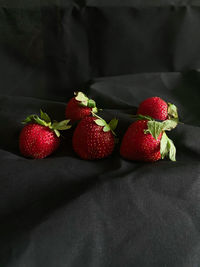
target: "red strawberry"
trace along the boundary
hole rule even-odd
[[[124,158],[131,160],[140,161],[153,162],[165,157],[169,154],[169,158],[173,161],[175,161],[175,156],[176,150],[172,141],[169,139],[164,131],[166,130],[170,130],[175,127],[176,122],[168,120],[164,122],[160,122],[144,120],[138,120],[130,125],[124,136],[121,144],[120,153]]]
[[[158,140],[155,140],[151,134],[145,134],[144,132],[147,128],[147,120],[139,120],[131,124],[124,136],[122,142],[120,150],[120,154],[124,157],[130,160],[147,161],[156,161],[160,159],[161,158],[160,149],[160,140],[162,136],[162,134],[159,135]]]
[[[173,118],[178,119],[178,115],[176,106],[170,103],[167,103],[159,97],[152,97],[148,98],[142,102],[141,102],[137,111],[137,115],[138,114],[145,116],[149,116],[153,118],[161,121]]]
[[[41,118],[36,115],[31,115],[25,119],[24,123],[26,124],[22,130],[20,134],[19,141],[19,147],[22,154],[27,157],[36,158],[44,158],[49,155],[53,153],[58,147],[60,143],[60,135],[59,130],[65,130],[70,128],[69,120],[58,122],[55,121],[51,124],[51,120],[47,114],[41,111]]]
[[[71,120],[73,122],[78,121],[87,116],[90,116],[92,112],[95,113],[97,113],[98,112],[95,101],[91,99],[88,98],[85,94],[81,92],[77,92],[76,94],[75,92],[75,97],[74,97],[68,102],[65,113],[66,117],[67,118]]]
[[[73,139],[73,146],[74,150],[81,158],[90,160],[95,159],[100,159],[106,157],[111,154],[114,148],[114,142],[115,144],[114,136],[114,132],[113,132],[117,125],[118,121],[114,119],[108,124],[102,119],[98,116],[92,117],[91,115],[90,117],[86,117],[81,120],[76,128],[74,132]]]

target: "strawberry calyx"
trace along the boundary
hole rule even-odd
[[[115,137],[116,135],[114,131],[116,129],[118,122],[119,121],[115,118],[114,118],[108,123],[103,119],[99,116],[95,114],[92,115],[98,119],[95,119],[94,122],[98,125],[103,127],[103,131],[106,132],[110,131],[112,132]]]
[[[64,120],[60,122],[54,121],[53,120],[53,124],[50,118],[47,113],[46,113],[41,110],[40,111],[40,118],[38,115],[34,114],[30,115],[22,122],[23,124],[34,123],[47,127],[53,131],[54,131],[57,137],[60,137],[60,130],[66,130],[71,128],[71,125],[68,124],[70,120]]]
[[[80,102],[79,105],[83,107],[87,107],[92,108],[92,112],[95,113],[99,112],[98,111],[97,106],[96,108],[96,103],[93,99],[89,99],[84,93],[79,91],[80,92],[76,92],[74,93],[75,95],[75,99]]]
[[[161,158],[164,159],[166,157],[170,157],[168,158],[172,161],[176,161],[176,148],[173,142],[167,135],[164,131],[160,142],[160,148]]]
[[[144,133],[147,134],[151,134],[156,141],[162,132],[162,136],[160,142],[160,148],[161,158],[163,159],[168,156],[171,161],[176,161],[176,150],[175,146],[173,142],[167,135],[165,131],[170,131],[176,127],[178,123],[178,118],[174,118],[166,120],[161,122],[154,119],[148,116],[139,115],[138,118],[139,119],[147,120],[147,129],[144,130]]]
[[[177,107],[175,105],[168,102],[167,105],[168,103],[168,118],[171,119],[176,119],[178,123],[179,118],[178,115]]]
[[[147,123],[148,128],[145,130],[144,131],[145,133],[149,133],[157,140],[160,134],[165,131],[170,131],[175,128],[176,128],[177,124],[178,123],[173,120],[166,120],[161,122],[153,120],[149,120]]]
[[[170,131],[176,127],[177,126],[177,122],[173,120],[166,120],[162,122],[154,121],[148,121],[147,125],[148,127],[144,132],[145,134],[149,133],[153,136],[156,141],[162,132],[162,136],[160,142],[160,148],[161,158],[164,159],[167,155],[171,161],[176,161],[176,149],[173,142],[167,135],[165,131]]]

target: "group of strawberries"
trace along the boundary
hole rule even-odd
[[[58,147],[60,143],[60,131],[69,129],[73,126],[68,123],[75,124],[78,123],[74,131],[72,141],[74,151],[82,158],[88,160],[105,158],[112,153],[115,145],[115,129],[118,123],[118,119],[113,119],[108,123],[103,119],[97,115],[98,111],[95,100],[89,99],[83,92],[77,92],[73,98],[68,102],[65,113],[67,119],[60,122],[54,121],[52,122],[49,116],[41,110],[40,115],[31,115],[26,118],[23,123],[26,124],[20,134],[19,145],[21,153],[26,157],[37,158],[44,158],[54,152]],[[168,138],[166,131],[170,131],[176,127],[178,123],[178,115],[176,106],[170,103],[167,103],[159,97],[152,97],[145,100],[140,104],[136,115],[134,116],[136,120],[128,128],[121,142],[120,153],[122,157],[130,160],[152,162],[168,156],[172,161],[176,161],[176,149],[172,140]]]

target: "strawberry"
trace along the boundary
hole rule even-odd
[[[114,137],[114,130],[117,126],[118,120],[114,119],[108,124],[103,119],[96,115],[94,116],[86,117],[81,120],[77,126],[74,132],[72,141],[74,150],[81,158],[90,160],[95,159],[100,159],[108,156],[113,152],[115,142]]]
[[[155,119],[163,121],[164,120],[171,119],[173,118],[178,119],[178,115],[176,106],[170,103],[167,103],[159,97],[152,97],[148,98],[142,102],[141,102],[137,111],[137,115],[138,114],[145,116],[149,116]]]
[[[41,110],[41,118],[36,115],[30,115],[22,122],[27,125],[25,125],[22,130],[20,134],[19,141],[19,147],[22,155],[33,158],[44,158],[49,155],[53,153],[58,147],[60,143],[60,134],[59,130],[65,130],[70,128],[69,120],[65,120],[60,122],[55,121],[52,123],[48,115]]]
[[[139,120],[134,122],[130,125],[123,138],[120,149],[120,154],[125,158],[131,160],[139,161],[152,162],[156,161],[167,156],[173,161],[175,161],[175,157],[176,151],[175,147],[172,141],[167,136],[165,132],[166,130],[169,131],[176,127],[177,123],[172,120],[167,120],[163,122],[159,122],[152,120]]]
[[[74,92],[75,96],[68,102],[65,112],[65,116],[73,122],[78,121],[87,116],[89,116],[93,113],[97,113],[98,111],[96,104],[94,100],[88,98],[84,93],[80,92],[75,93]]]

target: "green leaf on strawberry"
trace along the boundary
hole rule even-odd
[[[95,113],[99,112],[98,111],[97,106],[96,108],[96,103],[93,99],[89,99],[83,92],[75,92],[75,99],[80,102],[79,105],[83,107],[87,107],[92,108],[92,112]]]
[[[168,145],[168,138],[166,134],[167,133],[163,133],[163,135],[160,142],[160,148],[161,158],[164,159],[168,154],[167,143]]]
[[[147,126],[148,124],[148,130],[147,128],[144,132],[145,134],[149,133],[153,136],[155,140],[157,140],[159,136],[162,131],[162,123],[155,121],[148,121]]]
[[[146,115],[136,114],[138,115],[133,115],[131,116],[137,119],[140,120],[142,119],[143,120],[153,120],[151,121],[155,120],[151,117]]]
[[[51,123],[51,120],[47,113],[44,113],[40,108],[40,115],[41,119],[48,123]]]
[[[173,161],[176,161],[176,148],[172,140],[168,138],[168,143],[169,155],[169,159]]]
[[[57,137],[60,137],[60,132],[56,129],[54,129],[54,131]]]
[[[46,126],[50,126],[51,122],[50,124],[46,122],[46,121],[41,119],[39,116],[35,116],[34,118],[35,122],[41,125]]]
[[[95,121],[96,124],[103,127],[103,131],[105,132],[112,131],[113,135],[117,136],[116,135],[114,131],[116,129],[118,122],[119,121],[115,118],[111,120],[109,124],[107,124],[107,122],[100,117],[95,114],[92,115],[97,118]]]
[[[103,131],[106,132],[110,131],[111,129],[109,125],[110,124],[107,124],[105,120],[101,119],[97,119],[96,121],[95,119],[95,123],[100,126],[103,126]]]
[[[40,109],[40,114],[41,118],[37,115],[33,114],[27,117],[22,123],[24,124],[31,123],[35,123],[49,128],[53,131],[54,131],[57,136],[59,137],[60,135],[60,130],[66,130],[71,128],[71,125],[67,124],[71,121],[69,120],[64,120],[60,122],[55,121],[52,123],[51,124],[51,120],[47,113],[45,113],[41,110]]]
[[[106,124],[103,129],[104,133],[105,132],[111,131],[111,129],[109,125],[107,124]]]
[[[163,127],[163,131],[170,131],[175,128],[176,128],[176,127],[178,123],[176,120],[172,119],[170,120],[166,120],[162,122]]]
[[[178,113],[177,108],[174,104],[168,103],[168,115],[169,119],[175,118],[173,119],[178,119]]]
[[[118,124],[118,120],[115,118],[111,120],[109,124],[111,130],[114,136],[116,136],[115,132],[114,131],[116,128]]]
[[[88,101],[88,97],[82,92],[75,92],[76,97],[75,98],[76,100],[80,102],[84,102]]]
[[[49,126],[49,124],[45,121],[41,119],[38,115],[36,115],[34,114],[29,116],[21,123],[26,124],[31,122],[35,123],[45,126]]]
[[[66,130],[72,127],[70,126],[72,125],[68,125],[68,124],[70,120],[64,120],[60,122],[57,122],[55,120],[51,127],[53,128],[51,129],[60,130]]]
[[[29,116],[25,118],[22,122],[22,124],[26,124],[32,121],[35,115],[29,115]]]
[[[106,124],[105,120],[101,119],[97,119],[96,121],[95,119],[95,123],[100,126],[105,126]]]
[[[163,159],[167,156],[168,156],[170,160],[175,161],[176,161],[176,149],[174,144],[172,140],[168,137],[166,133],[164,132],[161,139],[160,144],[160,151],[162,159]]]
[[[88,107],[94,108],[95,106],[96,108],[96,102],[94,100],[90,99],[88,99]]]
[[[97,113],[98,111],[97,107],[93,107],[92,109],[92,113]]]
[[[116,128],[118,124],[118,120],[115,118],[113,118],[109,123],[110,128],[113,133]]]
[[[147,126],[148,124],[148,129],[147,129],[143,132],[147,133],[145,134],[149,133],[157,140],[160,134],[165,131],[169,131],[173,129],[177,126],[177,122],[174,120],[167,120],[162,122],[154,121],[148,121]]]

